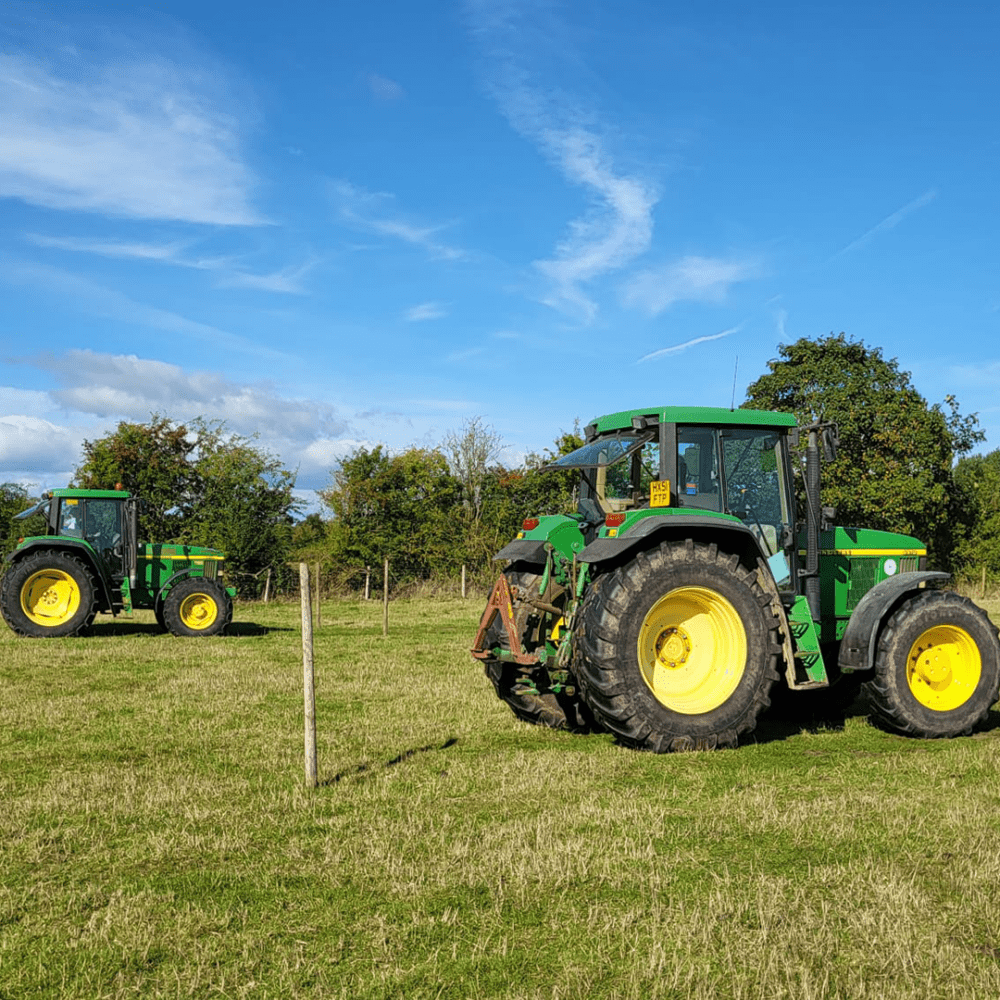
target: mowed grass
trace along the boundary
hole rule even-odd
[[[316,641],[319,789],[304,788],[301,641],[297,605],[238,605],[233,636],[185,641],[157,634],[147,618],[100,621],[89,639],[28,641],[0,632],[0,998],[224,997],[825,998],[997,998],[1000,994],[1000,716],[972,738],[931,742],[899,738],[870,727],[862,707],[822,729],[765,717],[750,743],[735,751],[658,757],[622,750],[607,736],[577,736],[524,726],[499,702],[469,653],[481,601],[442,598],[392,603],[390,637],[382,638],[379,603],[326,603]]]

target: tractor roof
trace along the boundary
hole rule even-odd
[[[588,439],[597,434],[625,429],[649,427],[659,423],[698,424],[713,426],[762,426],[780,428],[796,426],[796,417],[792,414],[774,411],[746,409],[731,409],[722,407],[676,406],[662,406],[624,411],[595,418],[586,428],[586,435]]]
[[[91,498],[106,499],[125,499],[131,496],[130,492],[122,490],[106,490],[63,488],[58,488],[48,492],[49,497],[59,498],[87,499]]]

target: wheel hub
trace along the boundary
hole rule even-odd
[[[918,647],[913,666],[914,670],[925,683],[934,685],[943,682],[951,673],[951,665],[948,657],[944,656],[940,648],[930,646],[923,648]]]
[[[656,655],[660,664],[669,668],[677,668],[684,665],[691,651],[691,642],[690,638],[683,628],[672,626],[664,630],[658,637],[655,644]]]

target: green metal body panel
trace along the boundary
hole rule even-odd
[[[812,618],[807,599],[804,595],[797,595],[787,612],[788,622],[795,648],[795,655],[801,664],[806,675],[805,683],[793,684],[790,679],[789,686],[800,688],[828,686],[828,676],[820,648],[821,637],[818,625]]]
[[[178,544],[148,544],[139,547],[136,572],[136,584],[132,591],[133,602],[136,607],[151,608],[165,587],[181,574],[182,578],[197,577],[217,578],[225,556],[216,549]]]
[[[633,428],[633,418],[644,417],[656,417],[659,423],[698,424],[713,426],[758,426],[780,428],[790,428],[796,426],[795,415],[774,411],[704,407],[661,406],[623,411],[595,418],[587,427],[595,435]]]
[[[132,495],[127,491],[81,489],[69,488],[59,488],[48,491],[53,498],[88,499],[128,499]]]
[[[519,532],[516,538],[548,542],[554,550],[570,561],[577,553],[583,549],[585,541],[578,519],[568,515],[544,515],[539,517],[539,525],[532,530]]]
[[[878,583],[895,575],[921,569],[927,548],[917,539],[910,536],[873,529],[834,527],[820,533],[821,638],[823,642],[839,641],[843,636],[847,623],[862,597]],[[805,536],[799,535],[799,556],[804,556]]]

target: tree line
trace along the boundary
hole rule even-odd
[[[322,561],[342,589],[355,589],[388,556],[395,582],[454,578],[463,566],[486,579],[495,572],[492,557],[519,529],[524,516],[575,510],[577,477],[571,472],[543,472],[543,466],[583,443],[578,426],[514,466],[504,465],[500,435],[476,416],[433,447],[414,447],[395,453],[380,445],[358,448],[331,471],[328,485],[317,493],[323,512],[305,515],[293,491],[295,475],[249,438],[229,433],[223,423],[195,420],[184,424],[155,413],[147,423],[122,422],[108,435],[86,443],[72,485],[87,488],[113,488],[117,483],[148,501],[141,525],[144,541],[211,545],[227,552],[227,574],[245,596],[257,596],[268,568],[274,584],[293,588],[297,576],[290,567],[298,560]],[[927,542],[931,566],[976,576],[984,567],[992,580],[1000,579],[1000,450],[970,454],[985,439],[975,415],[962,415],[953,395],[929,405],[896,360],[842,333],[780,346],[766,373],[749,385],[743,407],[793,412],[801,424],[822,420],[838,424],[841,444],[835,461],[822,469],[822,502],[837,509],[836,523],[907,533]],[[8,552],[28,526],[10,519],[33,500],[22,487],[10,483],[0,486],[0,541]]]

